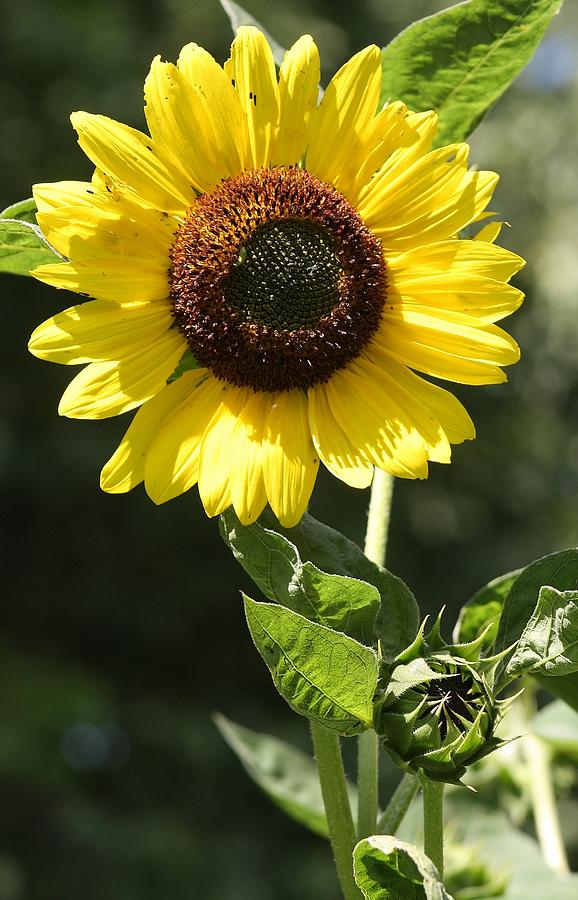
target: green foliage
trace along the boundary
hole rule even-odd
[[[310,561],[323,572],[361,580],[377,588],[381,599],[381,605],[376,616],[374,628],[374,640],[379,641],[381,654],[386,658],[392,659],[414,639],[419,623],[419,610],[413,594],[404,582],[384,568],[370,561],[356,544],[334,529],[305,514],[297,526],[290,529],[283,529],[269,511],[260,517],[260,524],[284,536],[293,543],[302,561]]]
[[[578,672],[578,591],[567,591],[561,592],[549,586],[543,586],[540,590],[536,607],[523,632],[506,670],[508,675],[516,676],[525,672],[540,672],[548,676],[561,676]]]
[[[349,637],[317,624],[290,610],[275,604],[258,603],[244,596],[248,626],[255,644],[271,672],[275,685],[283,697],[295,711],[345,736],[358,733],[373,725],[373,698],[377,686],[378,670],[377,657],[374,651]]]
[[[310,561],[303,562],[296,545],[282,535],[257,523],[245,527],[240,525],[234,512],[231,508],[221,516],[221,534],[236,558],[268,599],[276,602],[313,621],[349,635],[362,643],[371,644],[377,615],[380,605],[380,594],[375,586],[345,575],[324,573]]]
[[[498,631],[497,646],[499,650],[514,646],[521,638],[538,607],[540,592],[543,586],[548,586],[560,592],[574,591],[578,590],[578,550],[573,548],[548,555],[534,562],[524,569],[514,583],[505,600]],[[546,674],[543,668],[537,672],[538,677],[551,693],[563,699],[574,708],[578,710],[578,673],[574,670],[561,674]],[[551,610],[555,614],[555,604]]]
[[[363,894],[365,900],[453,900],[446,891],[435,866],[421,850],[394,837],[377,835],[368,838],[358,843],[354,851],[354,873],[356,882]]]
[[[62,259],[44,238],[39,228],[36,224],[36,207],[33,199],[28,199],[11,205],[0,213],[0,273],[5,273],[21,275],[29,275],[31,270],[40,265],[48,263],[58,262]]]
[[[433,109],[439,113],[440,125],[436,141],[439,146],[468,137],[494,102],[498,99],[532,57],[553,17],[560,9],[563,0],[470,0],[410,25],[383,50],[382,62],[383,72],[381,100],[401,99],[414,111]]]
[[[497,635],[499,621],[505,599],[510,590],[512,585],[522,570],[516,570],[492,580],[475,594],[461,609],[454,632],[454,641],[459,642],[469,642],[478,637],[487,627],[492,626],[488,632],[488,643],[492,643]]]
[[[316,764],[311,757],[277,737],[260,733],[239,725],[217,713],[214,720],[223,738],[239,759],[248,774],[272,801],[276,804],[289,816],[322,837],[328,837],[327,823]],[[352,799],[355,791],[351,788]]]
[[[232,0],[220,0],[222,6],[229,19],[233,31],[236,32],[241,25],[250,25],[254,26],[264,33],[272,49],[275,61],[279,67],[283,61],[285,53],[285,49],[278,44],[263,27],[258,20],[237,3]]]
[[[578,761],[578,712],[568,708],[567,704],[560,700],[555,700],[542,709],[535,717],[532,724],[533,732],[550,746],[554,751],[569,756]]]
[[[199,363],[194,356],[191,351],[187,350],[183,355],[175,370],[169,378],[167,384],[172,382],[187,372],[195,369],[199,367]]]

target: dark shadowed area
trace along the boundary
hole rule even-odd
[[[0,286],[3,322],[2,387],[0,394],[0,460],[2,591],[0,631],[0,900],[229,900],[331,900],[337,894],[327,845],[289,821],[253,787],[210,721],[214,710],[255,729],[273,731],[308,749],[307,728],[279,699],[244,625],[239,589],[256,593],[219,538],[217,522],[205,519],[196,491],[156,508],[141,489],[120,497],[101,494],[97,475],[127,427],[124,421],[73,421],[57,417],[57,404],[72,371],[34,359],[25,349],[29,334],[38,323],[76,300],[30,279],[5,276]],[[456,448],[452,466],[433,465],[427,483],[397,482],[388,566],[412,586],[424,613],[447,603],[448,633],[460,605],[484,582],[550,551],[578,544],[578,176],[577,172],[578,28],[573,2],[567,2],[536,58],[472,138],[474,163],[502,173],[493,207],[511,224],[502,241],[529,261],[517,282],[527,293],[527,303],[507,324],[522,345],[523,357],[505,386],[456,389],[477,423],[478,441]],[[232,33],[217,0],[50,0],[0,1],[0,208],[28,196],[33,182],[89,178],[91,167],[77,145],[67,116],[80,108],[143,127],[142,83],[154,55],[175,61],[182,44],[195,40],[224,61]],[[325,81],[348,56],[369,43],[385,44],[402,26],[447,4],[425,0],[386,3],[382,0],[289,0],[276,8],[262,0],[248,0],[251,11],[284,46],[309,31],[320,45]],[[356,492],[322,473],[310,512],[362,543],[368,492]],[[575,867],[578,862],[577,810],[569,798],[562,809],[569,826]],[[384,785],[395,776],[387,766]]]

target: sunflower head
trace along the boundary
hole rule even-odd
[[[384,672],[385,685],[377,706],[376,729],[381,736],[384,748],[401,767],[417,773],[421,771],[432,780],[459,783],[469,766],[505,743],[494,736],[494,732],[509,703],[494,698],[494,674],[500,658],[482,656],[487,633],[468,644],[448,645],[440,638],[440,619],[426,637],[423,626],[415,640]]]
[[[146,134],[100,115],[78,112],[71,119],[94,170],[89,181],[37,185],[34,190],[41,231],[66,261],[34,270],[39,280],[92,297],[54,316],[35,330],[29,346],[34,355],[57,362],[85,366],[66,388],[58,411],[73,418],[102,418],[136,411],[121,444],[103,468],[100,484],[108,492],[125,492],[142,482],[153,501],[163,503],[197,485],[207,514],[215,515],[232,505],[243,524],[253,523],[268,502],[283,526],[296,524],[308,504],[320,463],[352,487],[368,487],[375,466],[400,477],[426,478],[429,461],[450,462],[451,446],[475,436],[471,418],[453,395],[426,377],[471,385],[504,381],[502,367],[518,360],[517,344],[495,323],[518,307],[523,295],[507,283],[523,261],[494,244],[500,225],[486,226],[471,240],[463,230],[484,218],[498,177],[491,172],[469,170],[466,144],[430,149],[438,121],[434,112],[414,114],[399,100],[380,106],[381,59],[378,47],[365,48],[342,67],[319,100],[319,54],[308,35],[288,50],[278,72],[267,40],[256,28],[240,27],[224,67],[196,44],[185,45],[176,64],[155,59],[145,83]]]

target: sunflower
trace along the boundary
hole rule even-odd
[[[37,268],[33,274],[45,283],[95,298],[61,312],[35,329],[29,346],[35,356],[65,364],[87,364],[66,388],[58,412],[73,418],[103,419],[138,408],[120,445],[101,471],[104,491],[124,493],[142,482],[153,501],[163,503],[197,484],[206,512],[212,517],[232,505],[243,524],[254,521],[268,502],[283,526],[295,525],[308,505],[320,462],[349,486],[367,488],[376,466],[398,477],[425,478],[429,461],[450,462],[450,445],[475,437],[470,415],[452,394],[416,373],[466,385],[504,382],[502,367],[519,360],[515,341],[494,323],[517,309],[523,295],[507,283],[524,261],[494,244],[500,225],[488,224],[472,239],[463,239],[463,229],[483,219],[498,178],[493,172],[468,170],[468,146],[462,143],[431,150],[437,123],[435,112],[412,113],[399,101],[380,106],[380,51],[374,45],[358,53],[338,71],[319,102],[319,55],[313,39],[305,35],[287,52],[277,75],[270,46],[258,29],[241,27],[223,68],[197,44],[185,45],[175,66],[155,58],[144,87],[148,135],[100,115],[77,112],[71,118],[82,148],[96,168],[91,181],[36,185],[34,192],[41,230],[65,261]]]

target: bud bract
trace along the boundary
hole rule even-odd
[[[495,670],[502,655],[486,658],[482,656],[485,634],[470,643],[447,645],[440,636],[439,618],[430,633],[425,637],[423,626],[413,643],[392,662],[384,666],[384,686],[376,704],[375,728],[385,749],[400,767],[416,773],[423,772],[429,779],[459,784],[467,767],[505,743],[493,735],[509,701],[496,700],[493,691]]]

